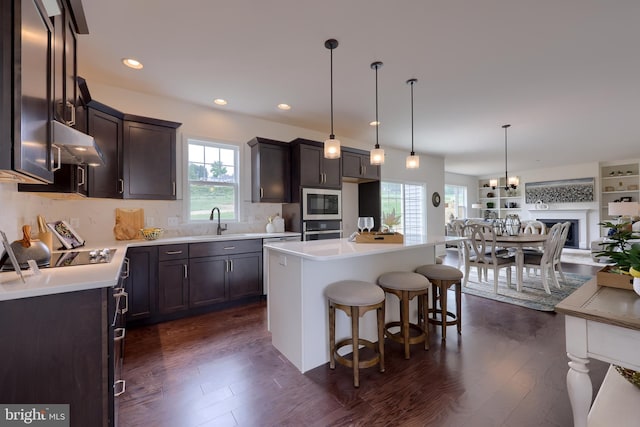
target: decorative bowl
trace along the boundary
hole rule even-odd
[[[140,229],[140,231],[145,240],[155,240],[159,238],[162,234],[164,230],[161,228],[142,228],[144,229]]]

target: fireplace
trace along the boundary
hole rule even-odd
[[[569,248],[579,248],[580,238],[579,234],[580,234],[579,220],[575,219],[538,219],[538,221],[543,222],[548,229],[557,223],[566,222],[570,223],[569,231],[567,237],[564,247]]]

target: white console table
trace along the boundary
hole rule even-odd
[[[596,359],[635,370],[640,370],[640,298],[632,291],[598,286],[595,278],[585,284],[556,306],[556,311],[565,314],[566,340],[566,347],[569,360],[569,370],[567,374],[567,386],[572,408],[575,427],[614,426],[638,426],[640,407],[640,389],[616,378],[609,378],[620,374],[610,369],[592,406],[592,387],[588,365],[590,358]],[[626,399],[612,399],[617,395],[624,395]]]

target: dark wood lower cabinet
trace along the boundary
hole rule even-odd
[[[189,259],[189,266],[190,275],[189,288],[189,301],[190,307],[199,307],[226,301],[225,273],[227,268],[227,259],[223,256],[216,257],[208,257]]]
[[[0,354],[0,401],[4,404],[70,404],[70,426],[114,426],[113,367],[113,344],[112,313],[115,305],[111,287],[12,300],[0,302],[0,336],[2,340],[2,350]]]
[[[189,307],[189,293],[188,266],[189,260],[185,258],[176,260],[162,261],[158,263],[158,277],[159,313],[164,314],[187,310]]]
[[[129,273],[124,282],[125,289],[129,295],[129,309],[126,315],[127,326],[145,325],[202,313],[260,299],[262,295],[262,239],[248,239],[246,240],[172,244],[168,245],[131,247],[127,250],[128,268]]]
[[[230,257],[231,267],[227,275],[228,281],[229,299],[235,299],[250,296],[260,295],[262,292],[262,252],[249,253],[237,255]]]
[[[128,249],[126,256],[129,264],[128,269],[128,275],[124,281],[125,289],[129,296],[129,309],[126,314],[126,318],[127,322],[136,321],[150,318],[156,314],[158,310],[157,284],[158,250],[157,246],[148,246],[146,247],[133,247]]]

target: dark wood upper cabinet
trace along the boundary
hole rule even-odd
[[[0,58],[0,155],[0,176],[18,181],[37,183],[53,181],[51,160],[52,76],[51,70],[54,34],[53,27],[41,0],[5,0],[0,3],[0,35],[1,39]],[[29,33],[29,37],[22,36]]]
[[[122,178],[123,124],[122,116],[114,110],[110,111],[102,108],[87,107],[86,112],[87,133],[94,137],[96,143],[101,149],[105,163],[102,167],[90,167],[88,179],[89,187],[88,193],[90,197],[111,198],[123,198],[124,182]]]
[[[123,142],[123,177],[124,187],[123,198],[131,199],[176,200],[176,129],[180,124],[155,120],[125,120],[123,126],[124,137]]]
[[[323,153],[323,144],[320,142],[298,138],[290,142],[292,155],[292,201],[295,202],[299,201],[299,188],[304,187],[327,188],[341,188],[342,183],[341,170],[341,159],[325,159]]]
[[[126,114],[92,99],[84,79],[78,78],[83,106],[78,114],[79,128],[85,127],[80,122],[86,123],[86,132],[93,137],[102,151],[105,162],[104,166],[89,168],[89,197],[161,200],[176,200],[176,130],[182,123]]]
[[[290,202],[291,194],[291,157],[289,144],[284,142],[264,138],[256,137],[247,143],[251,148],[251,164],[252,202],[279,203],[286,203]]]
[[[342,176],[345,181],[362,182],[369,180],[380,180],[380,166],[370,164],[370,157],[369,153],[363,150],[354,149],[345,146],[342,150]]]

